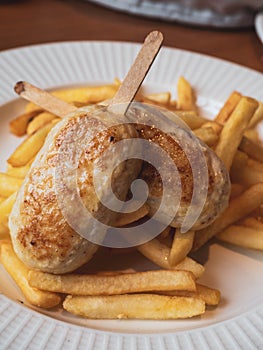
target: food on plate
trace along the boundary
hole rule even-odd
[[[258,142],[255,132],[251,132],[256,115],[257,124],[262,119],[261,104],[236,92],[231,95],[217,115],[213,122],[199,115],[191,86],[185,79],[181,79],[180,89],[186,85],[189,96],[180,97],[191,102],[192,110],[178,110],[180,103],[183,108],[188,108],[186,104],[171,100],[171,93],[165,93],[145,95],[140,91],[136,98],[140,101],[146,101],[176,112],[189,126],[196,135],[212,148],[225,163],[229,171],[231,182],[231,199],[226,209],[211,223],[205,228],[192,230],[184,234],[177,228],[168,227],[158,237],[136,247],[135,249],[164,270],[139,272],[135,271],[111,271],[92,274],[73,270],[70,274],[62,274],[57,270],[50,269],[52,273],[45,273],[26,266],[14,253],[10,240],[2,240],[0,254],[3,265],[17,283],[25,297],[31,304],[46,308],[59,304],[66,294],[63,304],[64,309],[74,314],[89,318],[111,318],[170,319],[185,318],[201,315],[205,312],[206,305],[215,306],[220,303],[220,291],[200,284],[198,280],[205,271],[205,267],[188,256],[192,250],[198,249],[213,236],[222,241],[248,248],[262,250],[263,225],[262,220],[263,190],[262,177],[263,165],[259,155],[250,150],[262,150],[262,146]],[[41,152],[31,152],[29,144],[19,150],[21,156],[12,158],[21,160],[17,162],[10,162],[10,156],[7,174],[18,179],[25,179],[24,188],[34,179],[41,190],[41,179],[42,164],[51,160]],[[22,144],[27,142],[32,137],[43,131],[50,123],[54,123],[51,131],[47,137],[35,137],[34,148],[39,150],[45,142],[45,147],[54,147],[54,137],[60,128],[66,125],[66,119],[57,123],[58,116],[53,115],[45,116],[46,112],[29,102],[27,111],[38,111],[23,127],[24,134],[29,130],[34,130]],[[14,205],[17,193],[14,192],[0,203],[0,238],[9,238],[8,217],[12,208],[18,210]],[[70,89],[56,95],[65,99],[67,103],[77,106],[84,104],[99,103],[114,95],[101,94],[101,101],[98,95],[91,100],[78,98],[79,90]],[[114,220],[114,225],[121,227],[139,222],[149,216],[149,202],[138,210],[128,215],[122,214]],[[64,236],[63,226],[57,226],[56,238]],[[110,91],[101,87],[88,87],[86,91]],[[31,240],[32,234],[30,229],[25,239],[34,247],[35,242]],[[116,142],[123,137],[123,130],[115,131]],[[139,173],[141,164],[135,174],[129,176],[126,181],[130,183]],[[133,127],[129,131],[129,136],[138,136],[137,131]],[[37,196],[33,209],[38,211]],[[83,86],[80,97],[86,94]],[[55,225],[57,216],[51,217]],[[23,284],[17,276],[23,276]],[[112,135],[106,135],[102,142]],[[92,151],[97,155],[95,145]],[[12,129],[17,135],[20,125],[17,130]],[[65,265],[60,272],[65,273]],[[81,113],[77,118],[81,119]]]
[[[19,287],[26,298],[31,304],[43,308],[52,308],[60,304],[61,300],[61,296],[55,293],[51,293],[47,291],[42,291],[36,288],[31,287],[28,282],[28,276],[29,268],[20,261],[14,251],[12,245],[11,241],[1,241],[0,248],[0,256],[1,262],[6,270],[11,276]]]
[[[63,307],[69,312],[83,317],[97,319],[151,319],[155,320],[166,319],[170,319],[187,318],[202,315],[205,311],[205,303],[201,298],[168,296],[153,294],[135,294],[129,295],[96,296],[67,296],[63,303]]]
[[[68,274],[60,276],[39,271],[31,271],[28,276],[29,284],[34,287],[44,290],[61,293],[75,295],[112,295],[132,293],[162,291],[175,290],[196,291],[195,277],[191,272],[180,270],[157,270],[153,271],[126,273],[111,275],[77,274]]]

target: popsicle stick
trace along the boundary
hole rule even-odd
[[[152,64],[159,51],[163,41],[163,36],[161,32],[157,31],[152,31],[154,32],[149,33],[145,40],[143,45],[138,54],[135,60],[118,90],[113,98],[110,102],[108,109],[117,104],[126,103],[126,104],[132,101],[140,87]]]
[[[37,87],[27,82],[21,81],[17,82],[14,88],[15,92],[22,97],[27,100],[34,103],[39,106],[43,108],[43,109],[56,115],[63,118],[70,113],[74,112],[78,109],[76,107],[68,103]]]

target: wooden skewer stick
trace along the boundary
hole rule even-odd
[[[161,45],[163,41],[163,37],[162,32],[154,31],[149,33],[145,40],[143,45],[140,50],[135,60],[126,76],[112,100],[110,102],[109,109],[112,105],[123,103],[127,103],[131,102],[134,98],[141,85],[151,66],[160,49]]]
[[[76,107],[54,96],[50,93],[35,86],[27,82],[21,81],[17,82],[14,88],[15,92],[22,97],[27,100],[34,103],[39,106],[45,110],[63,118],[70,113],[74,112],[78,109]]]
[[[133,99],[141,85],[154,60],[160,49],[163,39],[163,34],[157,31],[152,31],[146,38],[142,47],[129,71],[118,90],[113,99],[109,101],[108,109],[114,111],[114,105],[123,103],[125,108],[123,111],[124,114],[129,104]],[[70,113],[74,112],[78,109],[71,104],[67,103],[47,92],[27,82],[18,82],[14,88],[15,92],[25,99],[58,116],[63,118]],[[122,112],[119,108],[117,112]]]

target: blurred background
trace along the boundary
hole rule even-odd
[[[91,1],[73,0],[18,0],[8,1],[0,1],[0,51],[20,46],[58,41],[79,40],[105,40],[142,42],[146,34],[152,30],[157,29],[163,32],[166,46],[189,50],[214,56],[238,63],[263,72],[263,47],[255,32],[254,25],[255,14],[259,12],[263,4],[263,0],[227,0],[223,1],[207,0],[165,0],[161,1],[153,0],[96,0]]]

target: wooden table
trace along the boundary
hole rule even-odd
[[[257,37],[253,28],[238,30],[220,30],[208,28],[193,27],[134,16],[118,12],[79,0],[20,0],[16,1],[0,1],[0,51],[20,46],[56,41],[79,40],[109,40],[142,42],[146,34],[155,28],[163,32],[166,46],[175,47],[211,55],[244,65],[257,70],[263,72],[263,46]]]

